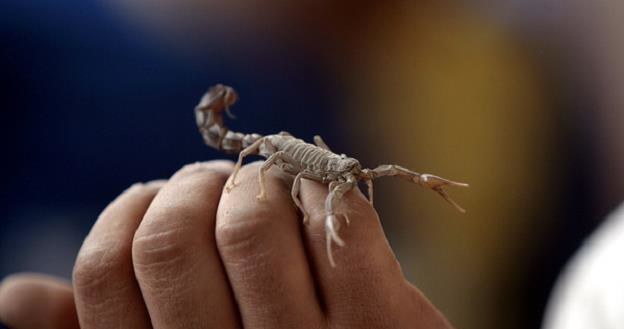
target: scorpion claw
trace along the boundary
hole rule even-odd
[[[464,213],[467,211],[463,208],[452,199],[446,192],[442,187],[437,187],[433,189],[449,203],[456,208],[459,212]]]
[[[444,178],[433,175],[427,174],[423,174],[414,179],[417,184],[433,189],[444,186],[468,187],[469,187],[469,184],[452,181]]]
[[[429,188],[435,191],[449,203],[462,213],[467,212],[453,200],[442,187],[446,186],[465,187],[469,187],[469,185],[465,183],[456,182],[433,175],[428,174],[424,174],[419,176],[417,180],[415,178],[415,182],[422,186]]]

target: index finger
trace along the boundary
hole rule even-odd
[[[258,177],[261,164],[257,162],[241,168],[239,176],[240,184],[228,192],[224,193],[218,210],[216,236],[218,248],[240,310],[244,327],[291,328],[321,328],[323,321],[322,312],[316,296],[313,281],[300,232],[301,222],[290,196],[290,178],[276,167],[267,172],[266,183],[266,199],[258,200],[256,196],[259,191]]]
[[[316,278],[323,301],[326,306],[328,320],[332,323],[338,325],[353,326],[359,323],[365,327],[370,324],[369,317],[386,316],[372,312],[364,314],[353,312],[353,302],[357,301],[362,309],[381,310],[377,305],[392,305],[396,303],[395,296],[404,286],[404,279],[399,265],[387,240],[377,214],[375,210],[357,187],[346,193],[341,200],[338,209],[339,213],[347,216],[350,221],[347,226],[343,216],[338,216],[341,223],[339,233],[345,243],[345,247],[334,247],[332,251],[337,267],[332,267],[328,259],[325,226],[326,215],[324,206],[328,191],[328,186],[311,180],[303,180],[301,190],[301,197],[304,208],[310,216],[310,225],[305,227],[305,237],[311,260],[315,269]]]

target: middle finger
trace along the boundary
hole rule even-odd
[[[173,176],[154,199],[134,237],[133,250],[134,269],[154,328],[238,328],[238,317],[230,289],[215,244],[214,232],[216,212],[223,185],[232,167],[232,162],[214,161],[187,166]]]

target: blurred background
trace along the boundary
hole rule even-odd
[[[132,183],[166,177],[186,163],[225,157],[203,145],[191,111],[204,91],[217,81],[234,86],[241,96],[233,111],[240,119],[229,123],[232,129],[265,134],[285,130],[307,140],[319,133],[334,150],[359,158],[368,167],[388,162],[470,183],[471,189],[450,191],[469,212],[461,216],[434,194],[397,180],[378,181],[376,189],[377,210],[408,279],[420,288],[457,328],[538,328],[557,273],[585,238],[624,197],[624,110],[624,42],[620,36],[624,25],[624,3],[619,1],[545,0],[339,1],[87,0],[37,1],[3,0],[0,4],[0,62],[3,177],[0,204],[0,276],[19,271],[38,271],[69,278],[75,256],[86,233],[106,204]]]

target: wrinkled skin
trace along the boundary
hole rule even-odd
[[[350,226],[340,232],[348,247],[335,250],[336,268],[331,267],[326,256],[323,200],[327,197],[327,186],[308,180],[302,180],[301,195],[303,206],[311,217],[308,225],[302,225],[301,216],[290,197],[291,176],[276,168],[268,171],[266,179],[267,198],[260,202],[256,198],[259,189],[257,177],[259,162],[244,166],[239,175],[239,187],[226,194],[223,187],[234,165],[226,160],[188,165],[167,180],[134,185],[123,193],[104,210],[86,238],[77,258],[71,284],[47,276],[21,274],[5,279],[0,287],[0,320],[12,329],[43,328],[399,328],[451,328],[443,315],[412,285],[406,281],[385,236],[375,211],[357,188],[346,193],[340,210],[350,217]]]

